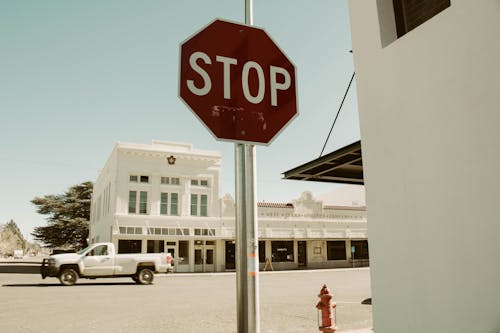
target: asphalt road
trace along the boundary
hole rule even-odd
[[[213,274],[180,274],[156,275],[154,285],[137,285],[128,278],[88,280],[80,279],[75,286],[67,287],[61,286],[56,278],[41,279],[37,274],[0,274],[0,332],[176,332],[236,332],[236,285],[234,273],[217,273]],[[260,272],[260,309],[262,333],[281,332],[318,332],[316,303],[321,286],[325,283],[332,289],[337,306],[336,318],[339,331],[372,327],[371,305],[362,305],[362,301],[370,297],[369,268],[274,272]]]

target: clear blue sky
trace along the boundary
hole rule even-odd
[[[71,186],[87,180],[94,181],[116,142],[150,143],[152,139],[192,143],[198,149],[221,151],[223,156],[222,173],[222,193],[234,194],[234,144],[216,140],[178,98],[179,44],[216,17],[239,22],[244,21],[244,0],[200,0],[166,1],[91,0],[79,1],[55,0],[0,0],[0,224],[13,219],[27,238],[33,227],[45,224],[44,216],[37,214],[30,200],[36,196],[62,193]],[[254,0],[254,24],[265,29],[297,67],[299,115],[268,147],[257,147],[257,196],[259,201],[289,202],[308,189],[315,195],[328,192],[340,185],[282,180],[283,172],[318,157],[353,70],[347,0]],[[359,139],[359,129],[355,89],[353,85],[325,151],[329,152]]]

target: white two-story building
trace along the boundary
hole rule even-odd
[[[201,272],[235,270],[235,201],[230,195],[220,196],[221,153],[213,151],[196,150],[189,144],[154,141],[150,144],[117,143],[95,182],[91,208],[90,242],[110,241],[114,243],[120,253],[138,253],[171,252],[175,259],[175,269],[179,272]],[[287,269],[368,266],[367,224],[365,207],[348,207],[326,206],[314,199],[311,193],[305,192],[301,197],[289,203],[258,203],[259,242],[259,259],[262,269]]]

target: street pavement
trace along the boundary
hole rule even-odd
[[[0,274],[0,332],[161,332],[236,332],[236,296],[235,273],[176,274],[156,275],[154,285],[142,286],[134,284],[130,278],[104,279],[89,280],[79,279],[76,285],[71,287],[60,286],[56,278],[41,279],[38,274]],[[321,287],[325,282],[334,294],[334,299],[337,303],[336,314],[338,333],[372,333],[372,314],[371,305],[360,304],[364,300],[371,297],[368,267],[351,269],[265,272],[260,273],[260,319],[262,333],[287,332],[319,332],[316,305]]]

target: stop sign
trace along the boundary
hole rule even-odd
[[[180,78],[179,93],[180,97],[213,134],[218,139],[259,144],[267,144],[297,115],[295,73],[295,67],[267,34],[264,30],[253,27],[220,20],[215,20],[181,44],[180,57]]]

